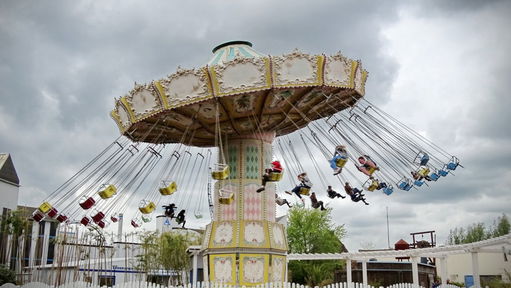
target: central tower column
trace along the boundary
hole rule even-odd
[[[267,282],[283,282],[285,278],[287,245],[284,225],[275,222],[275,183],[268,182],[264,191],[260,193],[255,192],[261,185],[261,178],[265,168],[270,166],[272,158],[272,142],[274,138],[274,133],[263,133],[265,134],[250,135],[227,139],[223,147],[226,160],[230,167],[230,175],[228,179],[215,182],[214,203],[215,207],[213,221],[207,227],[203,243],[204,255],[204,267],[209,267],[204,278],[212,282],[236,285],[255,285]],[[227,196],[233,192],[233,201],[229,204],[220,204],[220,198]]]

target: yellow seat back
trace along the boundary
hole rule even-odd
[[[212,173],[212,178],[216,180],[223,180],[228,178],[230,174],[230,169],[228,165],[226,164],[225,164],[217,163],[215,169]]]
[[[301,187],[300,190],[300,194],[303,195],[309,196],[310,190],[310,188],[305,187]]]
[[[160,194],[165,196],[166,195],[170,195],[174,193],[177,189],[177,185],[176,182],[172,182],[167,186],[159,189]]]
[[[115,186],[111,184],[105,188],[105,189],[98,192],[99,196],[103,199],[107,199],[113,197],[111,196],[115,195],[117,190]]]
[[[50,211],[52,209],[52,205],[47,202],[43,202],[38,208],[42,213],[46,213]]]
[[[343,168],[347,162],[347,159],[341,158],[340,158],[336,160],[336,166],[340,168]]]
[[[430,169],[427,167],[423,167],[419,169],[417,173],[421,176],[424,177],[425,177],[430,173]]]
[[[368,186],[367,190],[372,191],[373,191],[378,188],[379,184],[378,181],[374,180],[370,182],[372,183]]]
[[[280,173],[276,172],[271,172],[269,175],[269,181],[276,182],[281,180],[282,178],[283,174],[281,171]]]
[[[229,205],[234,201],[234,193],[232,192],[227,192],[219,191],[219,202],[220,204]]]
[[[140,204],[144,205],[145,203],[145,206],[140,206],[139,209],[141,213],[146,214],[152,213],[155,210],[156,206],[154,202],[150,201],[141,201],[144,202]]]
[[[370,175],[371,175],[377,170],[379,169],[376,167],[371,167],[367,169],[367,170],[369,174]]]

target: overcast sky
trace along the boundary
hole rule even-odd
[[[0,151],[11,154],[21,182],[20,204],[35,206],[117,137],[118,129],[107,113],[114,107],[114,97],[120,97],[132,88],[134,82],[145,83],[173,73],[178,65],[187,68],[202,66],[210,59],[212,47],[229,40],[249,40],[255,49],[265,54],[278,55],[300,48],[303,52],[333,54],[339,51],[351,58],[361,60],[369,73],[365,97],[418,131],[446,150],[459,157],[466,168],[428,188],[387,197],[379,193],[370,195],[371,206],[357,205],[349,201],[330,203],[336,223],[346,224],[348,235],[344,240],[349,250],[372,245],[377,248],[387,247],[385,209],[389,208],[391,244],[402,238],[409,241],[409,232],[436,230],[439,243],[444,243],[450,229],[476,222],[490,223],[503,213],[511,214],[511,127],[511,96],[511,62],[508,55],[511,50],[511,1],[415,1],[411,4],[398,1],[259,1],[0,1]]]

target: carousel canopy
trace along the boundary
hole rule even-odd
[[[137,142],[160,143],[183,143],[188,145],[205,147],[216,146],[215,142],[219,135],[233,137],[263,132],[275,132],[277,136],[284,135],[301,128],[311,121],[331,115],[352,105],[364,95],[367,73],[362,67],[360,61],[348,59],[339,53],[331,56],[306,54],[297,50],[281,56],[266,56],[252,49],[250,41],[232,41],[217,46],[213,51],[214,55],[205,67],[194,69],[179,69],[168,77],[143,85],[137,85],[126,95],[117,100],[111,115],[116,122],[122,134]]]

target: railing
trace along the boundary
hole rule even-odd
[[[220,283],[198,282],[194,284],[188,283],[190,284],[175,286],[168,286],[142,281],[135,281],[131,282],[127,282],[116,284],[110,288],[233,288],[240,287],[245,288],[245,286],[228,285]],[[102,286],[85,282],[77,281],[79,282],[72,282],[60,285],[61,286],[50,285],[39,282],[32,282],[19,286],[9,283],[0,286],[0,288],[105,288],[108,286]],[[423,288],[423,287],[409,283],[401,283],[392,285],[385,287],[381,286],[377,287],[354,282],[349,285],[345,282],[330,284],[322,287],[325,288]],[[278,282],[276,283],[266,283],[248,287],[252,288],[310,288],[309,286],[293,283],[286,283]],[[444,285],[438,287],[440,288],[458,288],[456,285]]]

